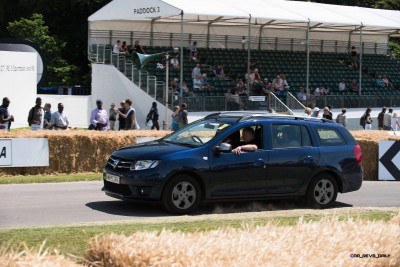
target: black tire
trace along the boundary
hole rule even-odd
[[[167,211],[174,214],[187,214],[192,212],[196,210],[200,202],[201,198],[201,192],[200,187],[197,181],[192,177],[188,175],[182,174],[174,177],[168,182],[165,189],[162,197],[164,206]]]
[[[307,203],[310,207],[315,208],[322,209],[331,207],[336,200],[338,192],[338,187],[335,179],[329,174],[323,173],[313,178],[309,185],[306,197]]]

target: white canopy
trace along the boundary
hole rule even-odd
[[[214,34],[247,36],[245,26],[249,26],[249,18],[251,19],[252,37],[258,37],[268,31],[274,36],[280,37],[273,30],[284,31],[286,36],[290,30],[289,38],[295,38],[299,36],[295,31],[302,31],[302,37],[309,23],[313,33],[333,32],[346,34],[338,40],[347,40],[349,32],[357,32],[361,26],[366,42],[386,42],[388,34],[399,34],[400,24],[400,11],[373,9],[348,6],[331,5],[308,2],[277,0],[204,0],[200,1],[190,0],[114,0],[89,17],[89,30],[150,31],[153,26],[153,32],[180,32],[181,13],[185,27],[184,32],[196,34]],[[321,34],[320,39],[327,39]],[[375,36],[369,39],[369,35]]]

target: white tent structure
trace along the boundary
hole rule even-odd
[[[128,40],[131,45],[137,38],[144,45],[173,46],[185,47],[195,40],[199,47],[222,48],[244,48],[248,48],[250,59],[250,49],[267,49],[301,51],[348,52],[352,44],[362,53],[375,53],[386,54],[389,36],[400,35],[400,11],[383,10],[346,6],[342,6],[305,2],[278,0],[204,0],[200,1],[190,0],[114,0],[89,17],[89,44],[102,43],[112,44],[118,39]],[[183,62],[183,53],[181,48],[181,62]],[[360,68],[360,87],[361,85],[361,66]],[[308,85],[308,67],[307,69],[307,89]]]

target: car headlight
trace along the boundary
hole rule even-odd
[[[160,161],[158,160],[138,160],[140,161],[136,161],[136,163],[132,164],[130,168],[133,171],[149,169],[154,168],[158,165]]]

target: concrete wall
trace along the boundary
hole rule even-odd
[[[146,129],[145,123],[146,117],[150,109],[152,104],[155,100],[133,83],[125,76],[113,66],[100,64],[92,64],[92,91],[91,106],[95,107],[95,103],[97,99],[102,99],[106,109],[109,110],[110,104],[114,102],[119,108],[119,103],[123,100],[130,98],[133,103],[133,107],[136,112],[136,118],[141,128],[142,129]],[[165,106],[160,103],[157,100],[158,110],[160,115],[159,122],[161,127],[162,122],[165,118]],[[168,108],[167,111],[168,125],[170,125],[172,111]]]

